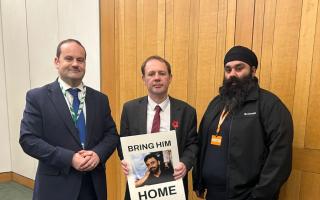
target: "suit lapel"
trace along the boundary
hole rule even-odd
[[[139,105],[138,112],[136,113],[140,113],[142,114],[137,114],[137,118],[138,118],[137,122],[139,123],[139,126],[138,126],[140,130],[138,131],[141,133],[147,133],[147,112],[148,100],[147,96],[143,97],[139,100]]]
[[[180,128],[181,124],[180,125],[182,118],[182,111],[181,107],[176,99],[169,97],[170,99],[170,130],[176,130],[176,134],[178,145],[181,140]],[[178,127],[176,128],[173,127],[173,122],[176,121],[178,123]]]
[[[93,95],[93,91],[89,88],[87,87],[85,100],[86,108],[86,135],[85,146],[88,146],[90,139],[91,134],[94,122],[94,118],[96,110],[96,104],[94,101]]]
[[[75,126],[72,120],[70,112],[68,106],[60,88],[59,85],[58,81],[56,81],[48,86],[48,94],[49,98],[57,111],[60,117],[65,124],[70,133],[72,134],[76,141],[80,144],[80,142],[78,134]]]

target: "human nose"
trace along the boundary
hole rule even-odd
[[[160,79],[160,75],[161,74],[157,73],[155,75],[155,80],[159,80]]]
[[[82,62],[78,61],[76,58],[72,60],[72,66],[77,66]]]
[[[230,67],[226,67],[225,70],[225,76],[227,77],[236,76],[237,71],[236,70],[235,68]]]
[[[235,68],[231,68],[231,71],[227,74],[230,76],[236,76],[236,69]]]

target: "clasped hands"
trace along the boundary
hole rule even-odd
[[[72,167],[79,171],[90,171],[92,170],[99,164],[100,160],[99,156],[93,151],[87,150],[82,150],[78,152],[77,152],[73,155],[72,162]]]

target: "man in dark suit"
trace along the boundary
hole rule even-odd
[[[177,179],[183,178],[186,196],[188,195],[187,172],[192,168],[195,157],[198,151],[197,142],[196,112],[194,108],[182,101],[168,96],[168,88],[172,80],[171,67],[169,63],[164,59],[158,56],[151,56],[145,60],[141,67],[142,77],[148,91],[148,96],[132,100],[124,104],[121,119],[120,136],[122,137],[134,135],[173,130],[176,129],[176,134],[180,159],[180,161],[174,168],[174,178]],[[123,158],[120,147],[118,150],[121,161],[122,168],[125,175],[128,175],[128,163]],[[157,113],[160,114],[160,124],[155,126],[155,117]],[[130,199],[128,190],[128,186],[127,189],[125,199]]]
[[[106,199],[106,189],[105,162],[115,149],[119,142],[119,138],[116,129],[115,124],[112,118],[107,96],[83,84],[82,80],[85,74],[86,58],[86,53],[85,49],[79,41],[72,39],[62,41],[58,46],[56,56],[54,61],[60,77],[54,82],[39,88],[33,89],[28,92],[26,96],[26,106],[21,123],[20,136],[19,142],[24,151],[29,155],[39,160],[35,181],[33,200],[102,200]]]

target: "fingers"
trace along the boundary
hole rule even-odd
[[[79,169],[82,171],[91,171],[96,168],[97,164],[94,162],[89,162],[87,163]]]
[[[81,170],[86,171],[90,171],[94,169],[99,164],[100,160],[98,156],[95,152],[91,151],[87,151],[83,153],[82,154],[82,155],[86,155],[85,159],[87,159],[87,162],[83,164],[80,168]]]
[[[124,174],[125,175],[127,176],[129,173],[128,163],[124,160],[122,160],[121,163],[121,167]]]
[[[182,171],[175,171],[173,175],[175,180],[177,180],[184,177],[186,173]]]
[[[79,153],[81,156],[85,151],[85,150],[81,150],[76,153]]]
[[[179,162],[174,169],[174,173],[173,175],[175,180],[177,180],[184,177],[186,175],[187,171],[186,166],[183,164],[185,163]]]
[[[93,162],[91,158],[93,157],[89,156],[86,156],[88,157],[84,157],[83,161],[80,166],[80,170],[84,171],[85,169],[94,164],[93,163]]]
[[[82,150],[78,152],[80,155],[84,157],[91,156],[95,153],[92,151],[91,151]]]
[[[72,161],[72,166],[76,169],[80,171],[90,171],[96,168],[99,163],[100,163],[100,159],[98,155],[93,151],[82,150],[76,153],[75,153],[74,157]]]
[[[76,153],[73,155],[72,162],[72,167],[76,169],[76,170],[80,170],[80,167],[83,162],[84,158],[78,153]]]

